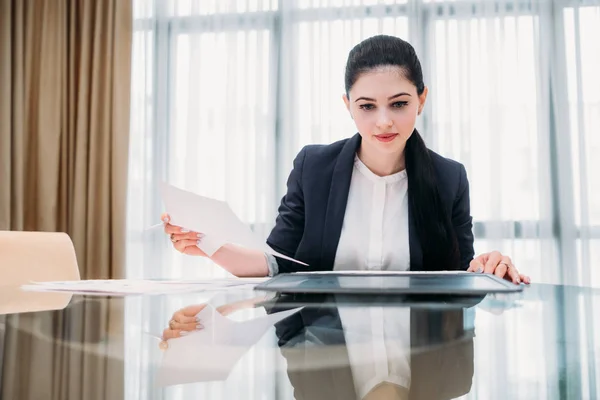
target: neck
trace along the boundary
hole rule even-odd
[[[405,169],[405,152],[403,147],[400,153],[383,154],[375,151],[362,143],[361,144],[357,154],[360,160],[375,174],[379,176],[389,176]]]

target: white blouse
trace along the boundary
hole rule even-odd
[[[356,156],[342,229],[334,263],[334,270],[394,270],[405,271],[410,268],[409,233],[408,218],[407,176],[405,170],[392,175],[381,177],[375,174]],[[356,391],[360,399],[382,382],[389,382],[409,389],[411,376],[410,369],[410,312],[408,308],[386,307],[340,307],[338,310],[343,328]]]
[[[392,270],[405,271],[410,269],[410,263],[407,189],[408,183],[406,171],[383,177],[377,176],[356,155],[341,233],[334,262],[334,270]],[[339,307],[339,313],[346,341],[349,359],[352,369],[356,391],[360,399],[381,382],[389,382],[409,389],[411,377],[410,366],[410,312],[409,308],[386,307]],[[270,276],[278,273],[277,263],[274,256],[267,254]]]
[[[334,270],[394,270],[407,271],[410,265],[407,183],[406,170],[387,176],[381,177],[375,174],[356,156],[340,238],[334,263]]]

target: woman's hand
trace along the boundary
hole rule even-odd
[[[248,248],[230,243],[226,243],[222,246],[210,256],[200,249],[198,246],[204,237],[203,233],[195,232],[191,232],[181,227],[170,224],[170,218],[168,214],[162,214],[161,219],[164,224],[164,230],[169,236],[174,248],[183,254],[206,257],[232,274],[239,277],[266,277],[269,273],[269,268],[263,251],[258,249]]]
[[[164,224],[164,232],[168,234],[174,248],[178,251],[184,254],[198,256],[209,257],[197,246],[204,235],[201,233],[188,231],[178,226],[172,225],[169,223],[170,219],[169,215],[165,213],[160,216]]]
[[[520,274],[512,262],[511,258],[495,250],[494,252],[486,253],[480,255],[471,261],[468,272],[483,273],[489,273],[513,282],[513,283],[518,284],[522,282],[529,285],[531,282],[530,277],[523,274]]]

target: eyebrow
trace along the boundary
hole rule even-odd
[[[404,95],[411,96],[410,94],[405,92],[402,92],[389,97],[388,96],[388,100],[392,100],[393,99]],[[370,101],[375,102],[375,100],[371,98],[365,97],[360,97],[354,101],[357,102],[360,100]]]

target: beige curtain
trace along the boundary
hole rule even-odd
[[[129,117],[132,21],[131,2],[126,0],[0,0],[0,230],[60,231],[68,233],[74,242],[82,278],[112,278],[124,275],[125,218]]]
[[[124,245],[128,143],[132,23],[132,8],[129,0],[0,0],[0,230],[60,231],[69,233],[74,243],[82,278],[115,278],[124,275]],[[123,338],[123,309],[111,307],[107,298],[96,302],[72,303],[62,312],[7,315],[5,331],[0,337],[2,360],[0,379],[0,399],[116,399],[124,397]],[[46,334],[32,331],[32,327],[40,326],[40,319],[45,320]]]

